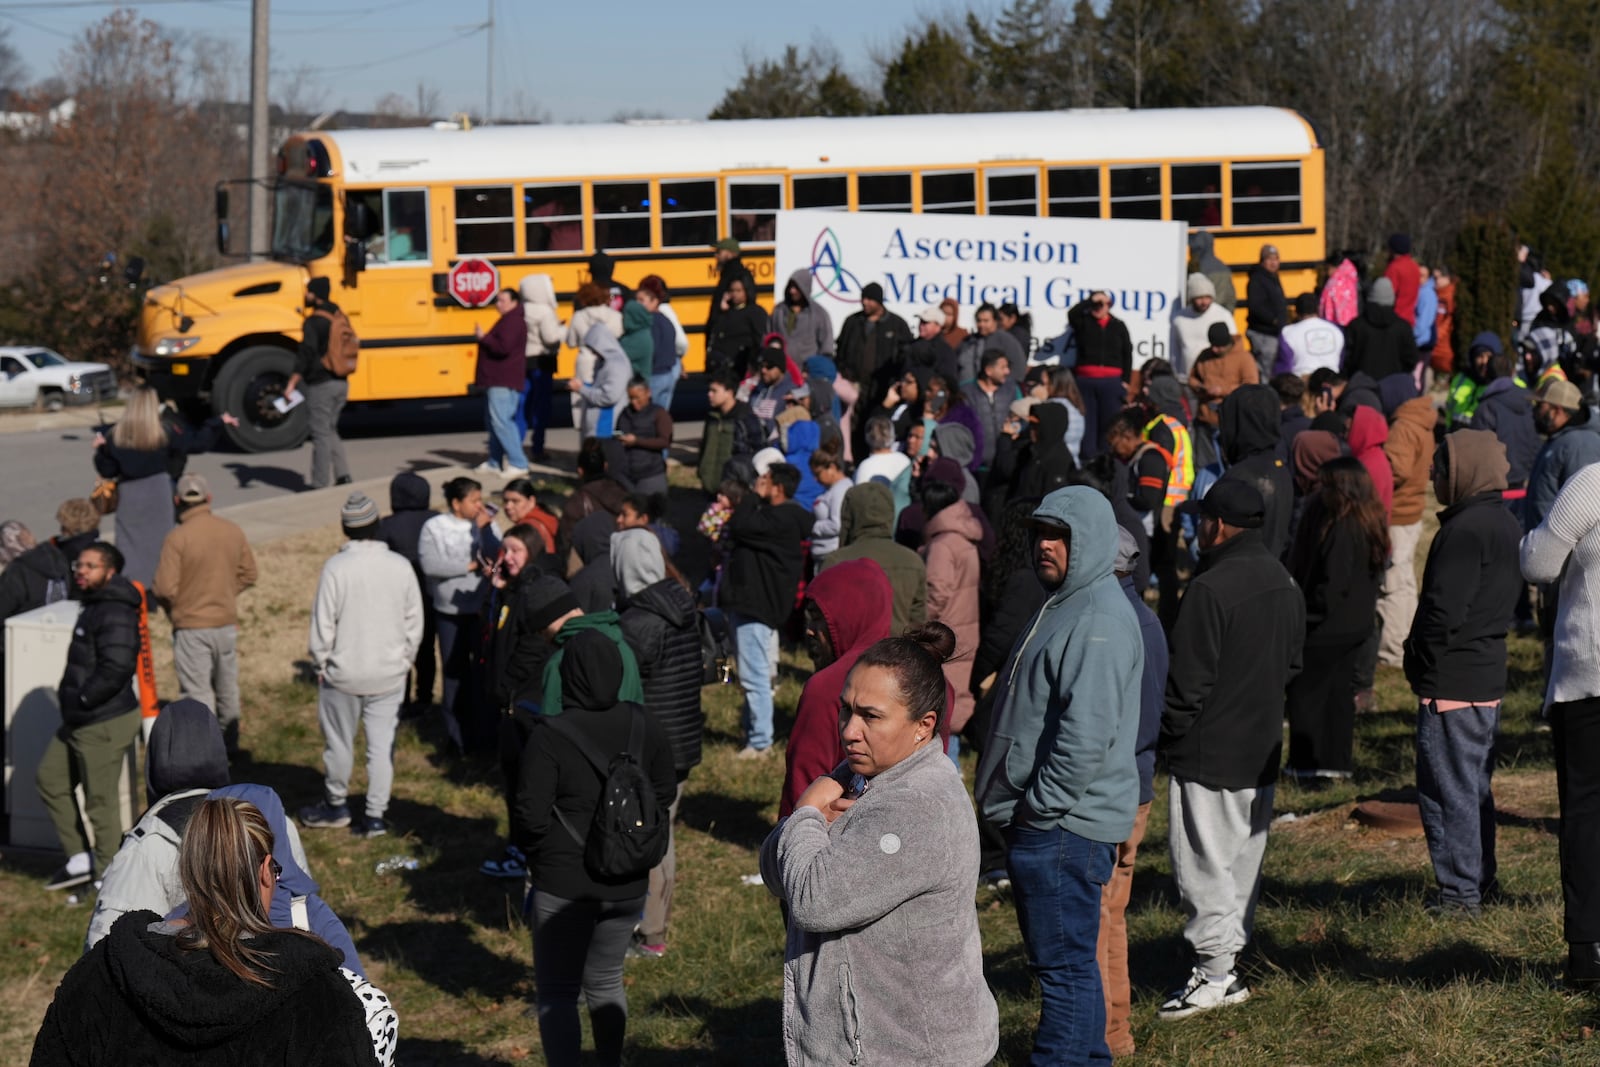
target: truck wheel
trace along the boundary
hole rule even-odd
[[[42,389],[39,396],[39,405],[43,411],[53,413],[62,411],[65,406],[64,396],[59,389]]]
[[[233,355],[219,371],[211,392],[213,410],[218,414],[231,413],[239,419],[239,425],[225,428],[229,439],[242,450],[248,452],[268,452],[295,448],[308,437],[309,421],[306,406],[301,404],[286,415],[277,411],[272,403],[283,395],[283,389],[293,372],[295,353],[275,346],[263,345],[246,348]]]

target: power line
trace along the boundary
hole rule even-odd
[[[75,35],[28,19],[5,10],[0,10],[0,17],[8,18],[19,25],[25,26],[36,31],[71,41],[76,39]]]
[[[366,69],[402,59],[409,58],[436,50],[475,35],[483,30],[481,26],[475,26],[452,37],[430,45],[392,55],[360,64],[348,65],[340,65],[337,70],[341,73]]]

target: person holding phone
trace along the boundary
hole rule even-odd
[[[487,724],[461,721],[463,713],[481,707],[476,691],[476,673],[471,671],[488,565],[500,552],[500,541],[493,528],[493,512],[484,506],[481,484],[472,478],[458,477],[445,482],[443,492],[448,510],[428,520],[419,536],[419,561],[436,614],[443,678],[443,713],[449,736],[458,747],[465,748],[475,741],[486,742]],[[468,693],[462,694],[463,680],[468,683]]]
[[[787,1063],[903,1062],[975,1066],[989,1063],[998,1048],[998,1010],[983,976],[982,953],[972,895],[978,874],[977,823],[961,777],[939,744],[939,725],[949,713],[942,663],[955,652],[955,634],[935,621],[869,646],[850,671],[840,698],[839,733],[846,759],[831,773],[815,780],[764,842],[761,853],[762,880],[788,906],[784,1029]]]

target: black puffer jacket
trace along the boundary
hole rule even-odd
[[[431,490],[427,481],[413,472],[401,472],[390,483],[391,514],[380,521],[379,538],[393,551],[410,561],[422,581],[418,547],[422,526],[437,514],[429,505]]]
[[[115,574],[102,588],[86,593],[68,651],[67,661],[58,694],[64,725],[74,728],[113,718],[139,707],[133,686],[139,648],[139,622],[140,594],[127,579]]]
[[[790,501],[773,507],[750,493],[741,501],[723,529],[732,548],[721,593],[722,608],[741,613],[774,628],[782,627],[796,608],[796,595],[804,564],[803,542],[809,537],[814,518],[811,512]]]
[[[340,954],[321,941],[290,931],[275,931],[258,938],[255,947],[271,954],[273,970],[270,988],[244,982],[215,961],[209,952],[180,949],[173,936],[149,930],[161,917],[144,910],[125,913],[102,940],[66,973],[35,1041],[31,1063],[45,1067],[87,1064],[208,1064],[249,1067],[289,1063],[301,1065],[369,1065],[377,1062],[362,1000],[339,972]]]
[[[701,761],[704,716],[701,704],[701,670],[697,609],[692,595],[677,580],[667,578],[645,588],[632,598],[620,615],[620,626],[638,662],[647,707],[661,724],[671,744],[674,766],[680,781]]]
[[[1281,409],[1276,393],[1268,386],[1243,384],[1223,401],[1220,413],[1220,440],[1228,468],[1221,480],[1242,480],[1254,486],[1263,496],[1265,511],[1261,533],[1268,553],[1281,558],[1289,547],[1289,531],[1294,505],[1294,486],[1292,473],[1277,454],[1281,421]]]

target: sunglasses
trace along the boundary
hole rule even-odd
[[[269,868],[273,875],[275,881],[280,881],[283,873],[282,865],[274,858],[269,858]]]

